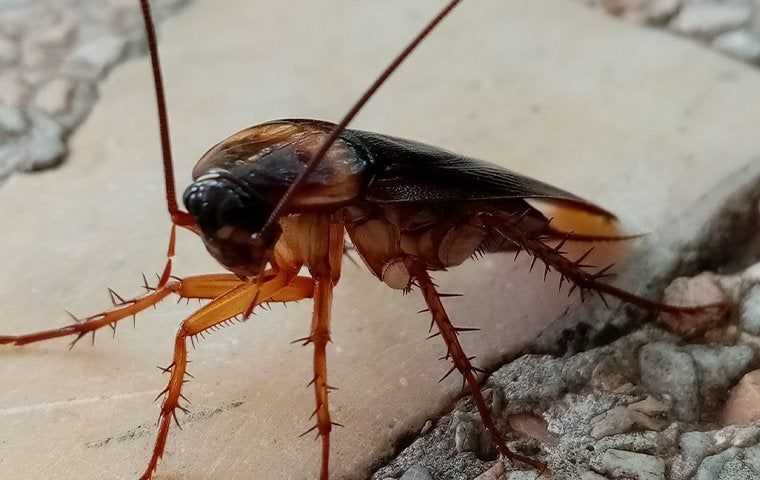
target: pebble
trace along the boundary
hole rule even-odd
[[[760,335],[760,284],[753,286],[747,291],[741,304],[739,318],[740,325],[744,331],[754,335]]]
[[[756,63],[760,62],[760,35],[754,32],[746,30],[737,30],[722,34],[715,38],[712,45],[718,50],[723,52],[737,59],[751,63]]]
[[[706,457],[701,463],[694,480],[715,480],[721,472],[725,464],[731,459],[737,456],[740,451],[738,448],[730,448],[720,453]]]
[[[722,33],[741,28],[749,23],[753,14],[753,3],[749,0],[730,0],[721,2],[707,1],[691,1],[686,3],[670,23],[670,28],[676,32],[684,35],[710,39]]]
[[[613,479],[640,480],[665,480],[665,464],[663,460],[651,455],[637,453],[614,449],[608,449],[599,457],[591,461],[591,465],[594,470],[605,475],[609,478]]]
[[[724,464],[718,476],[718,480],[755,480],[760,476],[760,472],[738,458],[732,458]]]
[[[746,374],[736,386],[732,390],[724,406],[721,418],[723,425],[746,424],[755,421],[760,420],[760,370],[755,370]]]
[[[674,345],[662,342],[655,342],[644,346],[639,353],[639,363],[641,374],[641,383],[647,390],[661,398],[669,395],[673,400],[673,411],[677,419],[684,421],[697,421],[700,417],[700,409],[697,376],[694,362],[689,354],[681,351]]]
[[[399,480],[434,480],[426,468],[418,464],[414,465],[405,472]]]
[[[63,70],[68,74],[94,80],[102,77],[112,67],[120,60],[125,52],[126,44],[126,38],[115,35],[106,35],[102,37],[82,45],[73,52],[70,57],[65,60]]]
[[[680,306],[688,306],[705,305],[730,302],[730,297],[721,289],[717,276],[709,272],[705,272],[693,277],[681,277],[674,279],[664,292],[664,303]],[[726,313],[718,308],[711,308],[695,314],[685,315],[676,315],[661,313],[658,319],[671,330],[683,336],[691,336],[705,331],[723,321]]]
[[[725,399],[726,393],[743,375],[754,358],[754,352],[752,348],[746,345],[738,346],[719,346],[715,347],[700,345],[691,345],[683,348],[692,358],[698,371],[699,385],[703,406],[709,409],[718,407]]]
[[[629,20],[658,24],[665,22],[673,16],[681,6],[681,0],[602,0],[601,3],[604,9],[609,13],[613,15],[622,17]]]

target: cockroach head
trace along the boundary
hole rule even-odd
[[[212,169],[207,173],[198,177],[184,192],[183,201],[188,211],[195,219],[201,230],[203,239],[209,252],[223,265],[233,272],[243,276],[252,276],[258,274],[260,269],[272,255],[272,250],[280,234],[279,224],[265,231],[261,230],[274,207],[261,197],[247,184],[225,170]]]

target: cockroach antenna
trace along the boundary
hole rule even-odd
[[[167,208],[173,224],[182,226],[194,224],[192,217],[186,212],[180,210],[177,203],[172,153],[168,117],[161,69],[154,23],[152,17],[150,4],[149,0],[139,0],[145,25],[148,49],[152,67],[160,134],[164,175]]]
[[[322,160],[329,149],[335,142],[348,125],[361,110],[368,101],[403,62],[430,33],[462,0],[451,0],[412,40],[386,68],[356,102],[323,142],[317,151],[280,199],[268,218],[261,231],[253,236],[264,236],[283,213],[288,203],[305,181],[308,176],[313,172]],[[148,0],[141,0],[144,5]]]

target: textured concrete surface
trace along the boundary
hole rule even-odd
[[[32,171],[55,166],[63,160],[67,151],[66,141],[71,133],[86,117],[98,97],[98,83],[118,62],[142,53],[145,45],[141,16],[133,0],[110,0],[99,2],[84,0],[0,0],[0,140],[0,183],[16,171]],[[151,3],[157,23],[186,4],[186,0],[157,0]]]
[[[493,161],[569,189],[620,213],[631,230],[654,232],[638,251],[659,243],[652,255],[634,257],[637,268],[619,281],[644,288],[641,278],[669,272],[686,242],[694,238],[726,193],[755,174],[750,165],[759,152],[756,139],[760,78],[753,70],[659,33],[622,25],[573,3],[530,0],[508,2],[492,1],[464,5],[382,91],[357,120],[357,127],[414,138]],[[152,88],[146,61],[134,61],[116,69],[102,87],[102,100],[72,141],[70,162],[57,172],[13,178],[0,190],[0,211],[10,233],[2,237],[0,288],[3,332],[14,333],[63,324],[63,307],[81,315],[106,306],[106,285],[122,293],[135,292],[140,272],[160,269],[169,225],[163,207]],[[304,116],[335,120],[441,2],[398,0],[370,6],[349,1],[281,3],[229,0],[221,10],[216,2],[198,2],[164,25],[162,44],[180,185],[187,183],[192,163],[213,143],[240,128],[273,118]],[[174,330],[190,307],[167,304],[138,318],[136,330],[123,325],[113,343],[104,332],[93,350],[83,345],[68,353],[63,342],[0,351],[0,419],[0,478],[134,478],[144,467],[151,448],[158,407],[150,402],[166,382],[154,365],[168,363]],[[310,375],[310,351],[287,344],[308,329],[308,303],[260,314],[252,322],[213,334],[192,353],[194,381],[186,389],[194,408],[182,432],[174,428],[158,478],[314,478],[319,446],[296,435],[306,429],[314,398],[304,386]],[[378,459],[391,453],[399,436],[419,429],[426,418],[442,411],[458,388],[458,380],[436,384],[446,367],[435,360],[443,348],[425,340],[427,320],[413,313],[422,307],[417,295],[402,297],[348,264],[336,299],[330,382],[342,388],[333,397],[335,418],[348,426],[334,434],[333,469],[335,478],[364,478]],[[466,348],[487,364],[518,352],[564,312],[569,301],[545,289],[540,274],[527,274],[528,261],[495,256],[439,276],[443,289],[465,293],[465,298],[447,302],[455,319],[482,327],[486,333],[465,338]],[[181,236],[177,274],[219,271],[196,240]]]

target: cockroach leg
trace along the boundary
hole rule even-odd
[[[476,377],[474,368],[459,342],[457,329],[452,324],[441,301],[441,297],[427,271],[426,266],[417,260],[409,258],[407,262],[407,267],[421,290],[429,310],[447,348],[447,358],[451,359],[456,369],[461,373],[470,389],[472,396],[484,426],[491,436],[500,454],[512,461],[518,461],[536,468],[540,472],[547,470],[545,465],[531,458],[514,452],[507,447],[503,437],[497,428],[480,389],[480,385]]]
[[[329,393],[330,387],[327,382],[327,367],[326,346],[331,341],[330,332],[331,311],[334,285],[330,277],[322,279],[315,280],[315,289],[313,313],[310,335],[305,340],[305,344],[312,343],[314,347],[313,367],[314,371],[311,383],[314,388],[316,406],[312,416],[317,418],[317,424],[305,433],[316,430],[322,441],[321,473],[319,477],[323,480],[328,480],[329,474],[330,433],[333,425],[337,425],[331,420],[329,409]]]
[[[714,309],[719,314],[725,313],[730,307],[728,304],[722,303],[694,306],[676,306],[650,300],[601,281],[602,279],[612,275],[610,271],[611,265],[592,272],[593,266],[582,264],[590,253],[591,249],[575,260],[569,259],[561,249],[548,244],[547,240],[558,239],[521,228],[521,222],[512,216],[507,217],[488,215],[484,215],[479,218],[487,228],[533,256],[535,261],[540,260],[545,264],[546,272],[554,268],[561,276],[561,281],[567,281],[571,284],[570,293],[578,290],[583,300],[588,292],[595,293],[606,303],[604,294],[606,294],[643,309],[655,312],[664,312],[676,315],[687,315],[702,314]],[[688,332],[692,334],[700,332]]]
[[[92,315],[60,328],[40,331],[27,334],[12,336],[0,336],[0,344],[10,344],[20,346],[61,337],[76,335],[76,339],[72,342],[72,346],[85,335],[107,326],[114,328],[119,321],[136,315],[146,309],[157,304],[171,294],[177,294],[180,298],[195,299],[214,299],[239,286],[246,283],[233,274],[211,274],[194,276],[181,279],[173,277],[164,285],[151,290],[145,295],[129,299],[123,299],[119,296],[116,308]],[[310,287],[312,280],[306,277],[296,277],[290,284],[282,289],[278,294],[285,297],[307,291]],[[272,274],[265,271],[265,276]]]
[[[224,323],[246,311],[254,301],[258,304],[272,301],[283,302],[294,301],[311,297],[313,293],[313,282],[310,278],[296,277],[284,271],[280,271],[271,278],[259,284],[255,281],[247,282],[238,281],[236,285],[194,313],[184,321],[176,336],[173,359],[170,367],[166,369],[171,375],[167,386],[159,396],[166,394],[161,406],[158,431],[150,461],[140,479],[147,480],[151,478],[164,452],[172,419],[177,423],[176,410],[187,411],[180,403],[182,387],[185,381],[187,362],[187,339],[191,339],[205,331]],[[199,284],[194,286],[198,289],[198,293],[212,293],[213,286]],[[226,281],[231,281],[227,275],[223,275]]]

